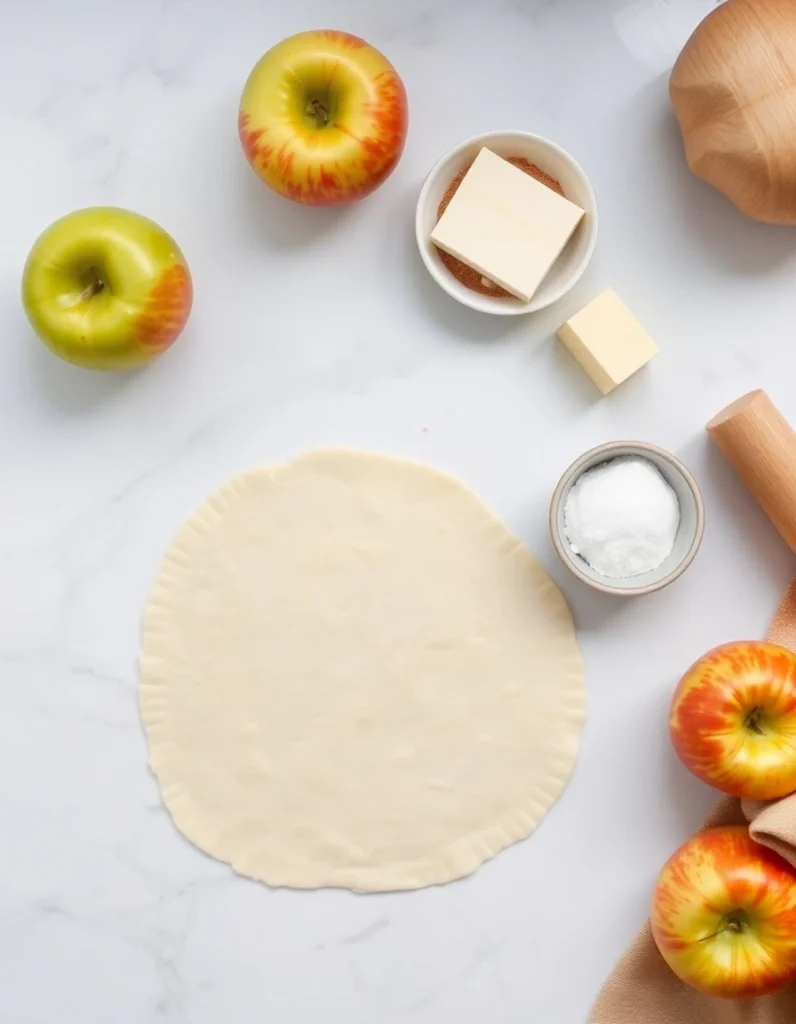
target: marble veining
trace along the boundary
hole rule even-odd
[[[0,1023],[5,1024],[258,1024],[529,1021],[581,1024],[608,969],[643,919],[656,868],[701,818],[712,797],[680,770],[668,748],[663,720],[674,680],[693,659],[716,642],[759,634],[794,568],[776,535],[703,438],[702,426],[727,400],[763,385],[794,422],[793,276],[796,256],[789,233],[750,223],[688,173],[666,98],[666,69],[712,0],[407,0],[295,0],[294,4],[199,0],[36,0],[6,7],[0,37],[0,213],[0,471]],[[269,891],[198,854],[173,828],[149,773],[137,709],[136,659],[141,607],[160,558],[182,519],[214,486],[239,469],[324,444],[359,446],[426,460],[465,479],[529,543],[562,584],[575,609],[587,665],[591,710],[579,768],[562,801],[537,833],[461,883],[399,897]],[[580,159],[595,184],[603,220],[597,259],[575,295],[540,316],[495,323],[452,304],[428,279],[413,248],[413,207],[424,174],[443,150],[477,131],[522,127],[557,139]],[[247,169],[235,136],[236,101],[250,67],[267,47],[292,31],[325,25],[356,31],[386,51],[406,81],[411,107],[410,141],[396,174],[372,199],[349,211],[306,211],[275,200]],[[142,373],[110,378],[62,365],[31,337],[18,300],[21,266],[38,231],[68,210],[99,203],[126,205],[158,220],[179,239],[194,273],[197,305],[187,334],[165,358]],[[679,586],[640,603],[609,602],[580,588],[557,566],[546,535],[546,507],[558,475],[586,447],[621,436],[658,442],[683,456],[703,483],[710,524],[702,555]],[[649,370],[603,402],[553,340],[553,332],[574,310],[608,284],[616,288],[657,340],[663,353]]]

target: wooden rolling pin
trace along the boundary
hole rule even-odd
[[[792,551],[796,552],[796,434],[763,390],[757,390],[741,398],[726,408],[708,424],[707,431],[719,449],[733,466],[746,486],[764,510]]]

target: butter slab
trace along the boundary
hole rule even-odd
[[[484,147],[468,171],[444,213],[431,234],[431,241],[440,248],[499,285],[522,301],[529,303],[585,214],[584,210]]]

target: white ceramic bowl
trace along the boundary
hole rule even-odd
[[[681,576],[694,560],[703,539],[705,522],[704,505],[699,488],[693,476],[677,458],[665,450],[643,442],[614,442],[602,445],[584,454],[564,473],[553,496],[550,511],[550,528],[554,547],[563,562],[577,578],[598,591],[619,596],[640,596],[663,589]],[[680,507],[680,523],[672,552],[659,567],[645,574],[624,579],[610,579],[599,574],[572,550],[566,535],[564,511],[570,490],[581,476],[590,469],[622,456],[638,456],[649,460],[654,464],[676,493]]]
[[[526,314],[546,308],[566,295],[580,279],[592,258],[597,240],[598,220],[595,194],[584,172],[572,156],[552,142],[534,134],[518,131],[496,131],[473,137],[446,153],[431,170],[422,187],[416,209],[416,237],[421,257],[433,278],[450,295],[465,305],[482,312],[500,315]],[[524,157],[558,180],[568,199],[585,209],[586,215],[529,304],[515,298],[498,298],[482,295],[467,288],[454,278],[443,264],[438,251],[429,238],[436,223],[439,204],[451,181],[466,167],[470,165],[484,146],[502,157]]]

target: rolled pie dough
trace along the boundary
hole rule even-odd
[[[145,611],[140,699],[151,765],[176,826],[196,845],[242,874],[278,886],[309,888],[335,886],[364,891],[408,890],[464,877],[507,846],[531,833],[560,794],[573,768],[585,714],[583,671],[571,617],[562,595],[531,554],[462,484],[427,467],[382,456],[320,450],[279,467],[255,468],[219,488],[184,525],[163,563]]]

